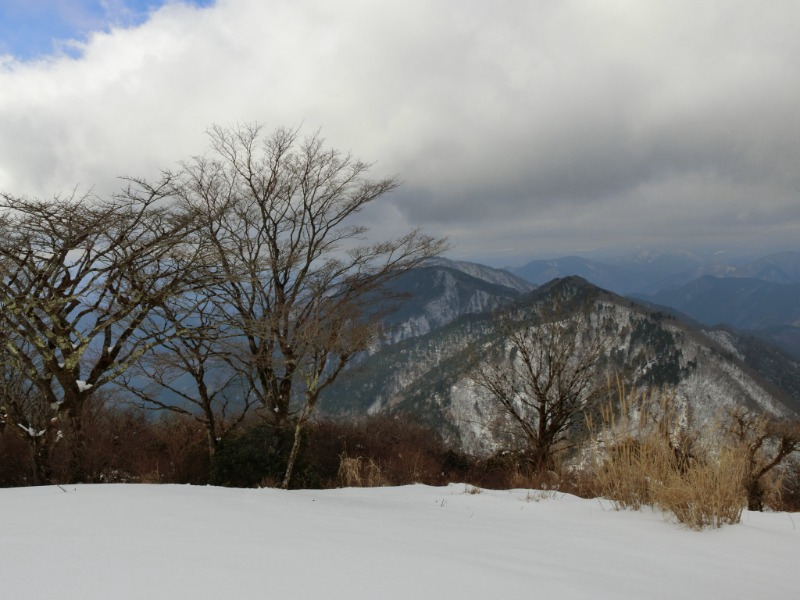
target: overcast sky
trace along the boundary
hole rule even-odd
[[[330,144],[375,163],[374,175],[396,174],[404,185],[363,216],[381,237],[421,224],[428,233],[449,236],[455,247],[449,256],[497,264],[521,264],[524,259],[636,246],[720,249],[800,249],[800,1],[735,2],[728,0],[504,0],[496,2],[481,0],[205,0],[192,3],[157,0],[0,0],[0,191],[46,197],[76,187],[107,194],[119,187],[118,175],[150,176],[206,149],[208,126],[260,120],[269,128],[302,125],[309,133],[320,127]]]

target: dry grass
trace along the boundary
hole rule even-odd
[[[742,485],[745,468],[744,456],[734,449],[724,449],[713,460],[697,461],[684,472],[672,471],[656,489],[655,498],[655,505],[670,513],[681,523],[698,530],[710,527],[719,527],[724,524],[734,524],[740,522],[742,511],[746,503]]]
[[[592,433],[593,446],[598,450],[599,455],[592,475],[597,493],[611,500],[617,509],[639,509],[643,506],[655,505],[655,490],[673,469],[674,454],[668,441],[667,423],[670,419],[667,395],[662,396],[658,413],[653,410],[653,397],[632,392],[626,393],[623,387],[618,386],[618,403],[610,401],[601,407],[599,425],[589,419],[589,429]]]
[[[694,437],[681,433],[672,398],[664,392],[660,398],[650,393],[627,392],[620,384],[617,403],[609,402],[601,411],[599,424],[589,423],[594,445],[599,455],[592,473],[596,493],[611,500],[616,508],[640,509],[644,506],[653,506],[661,509],[686,526],[695,529],[738,523],[745,503],[743,481],[746,465],[746,456],[737,447],[706,447],[697,440],[720,439],[712,435]]]
[[[388,485],[382,474],[380,466],[372,459],[368,459],[361,456],[351,457],[344,453],[340,454],[340,464],[338,474],[339,483],[344,487],[378,487]]]

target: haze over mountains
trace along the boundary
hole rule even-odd
[[[758,279],[778,284],[800,283],[800,252],[788,251],[747,260],[727,259],[726,255],[718,254],[706,257],[687,251],[643,251],[638,253],[600,261],[578,256],[568,256],[551,259],[531,261],[520,267],[508,267],[509,271],[535,284],[541,284],[558,277],[577,275],[600,287],[622,294],[653,294],[665,289],[682,285],[704,276],[744,278]]]

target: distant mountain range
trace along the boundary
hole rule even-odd
[[[727,324],[740,329],[758,330],[783,325],[800,325],[800,283],[789,283],[781,284],[753,278],[704,276],[679,287],[667,289],[651,295],[632,295],[637,298],[673,308],[702,323],[710,325]]]
[[[666,252],[648,251],[609,260],[601,261],[575,256],[570,256],[546,260],[534,260],[521,267],[509,268],[511,272],[534,284],[541,284],[558,277],[577,275],[598,286],[620,294],[655,294],[664,289],[680,286],[707,275],[722,277],[749,278],[781,284],[800,283],[800,252],[784,252],[770,255],[745,263],[735,263],[727,261],[719,256],[709,260],[688,252]]]
[[[699,267],[702,263],[700,259],[688,253],[675,254],[657,253],[643,253],[615,260],[603,262],[577,256],[569,256],[546,260],[534,260],[521,267],[508,269],[513,273],[532,283],[540,285],[556,278],[579,276],[602,288],[622,294],[649,291],[660,289],[663,283]]]
[[[540,284],[555,277],[579,276],[604,289],[633,297],[638,301],[667,307],[703,324],[712,326],[724,324],[749,331],[779,346],[800,360],[800,252],[782,252],[739,263],[724,260],[719,254],[709,261],[689,252],[664,252],[649,251],[602,262],[580,257],[564,257],[551,260],[536,260],[511,271],[533,283]]]

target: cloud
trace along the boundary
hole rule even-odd
[[[800,18],[800,6],[789,0],[758,4],[711,0],[666,2],[509,0],[500,6],[476,0],[411,0],[401,3],[311,0],[220,0],[204,10],[174,2],[152,13],[142,25],[97,32],[87,39],[80,56],[27,63],[5,62],[0,73],[0,161],[0,190],[45,196],[78,184],[102,191],[116,189],[115,175],[151,175],[205,149],[204,130],[213,123],[260,120],[269,127],[303,125],[308,131],[320,127],[330,143],[375,162],[375,175],[398,174],[404,187],[363,217],[381,232],[422,223],[430,233],[450,233],[459,254],[476,258],[502,252],[531,255],[652,240],[659,243],[796,244],[800,230],[800,123],[794,114],[800,102],[799,42],[793,26]]]

